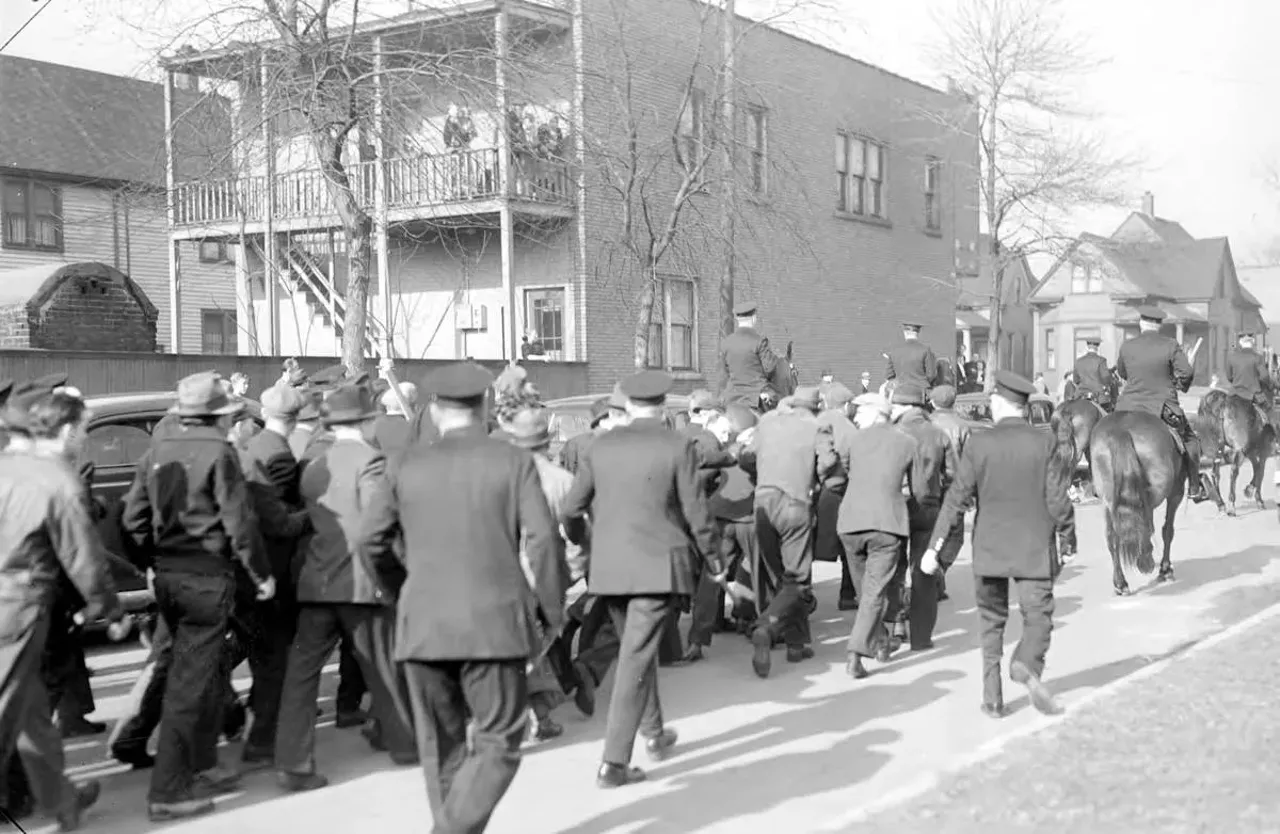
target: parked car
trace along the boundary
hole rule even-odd
[[[987,430],[993,425],[990,407],[990,396],[985,392],[971,392],[957,396],[954,407],[957,414],[969,423],[971,430]],[[1041,394],[1034,394],[1029,398],[1028,413],[1029,423],[1034,426],[1047,429],[1056,405],[1051,397]]]
[[[608,393],[591,395],[582,395],[552,400],[545,404],[553,416],[551,421],[552,443],[551,448],[553,455],[558,455],[560,450],[569,439],[590,430],[590,414],[591,404],[600,398],[609,396]],[[683,395],[672,395],[667,397],[667,411],[674,419],[677,414],[687,412],[689,401],[688,397]]]
[[[137,462],[150,446],[152,432],[176,401],[176,392],[169,391],[90,397],[85,400],[90,414],[81,460],[94,463],[91,493],[100,510],[99,531],[111,561],[112,575],[123,606],[132,614],[146,614],[154,610],[155,601],[147,586],[144,574],[126,560],[120,524],[123,510],[123,499],[133,480]],[[260,405],[255,401],[245,400],[248,412],[258,426],[262,425]],[[86,623],[86,629],[97,630],[105,628],[105,622]]]

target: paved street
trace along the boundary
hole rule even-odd
[[[494,834],[852,830],[848,816],[1041,720],[1011,684],[1007,695],[1017,712],[993,723],[977,712],[980,694],[971,586],[964,561],[953,570],[933,652],[903,655],[864,682],[848,679],[843,672],[844,641],[851,618],[834,610],[838,574],[822,565],[816,660],[792,667],[777,655],[774,677],[757,680],[749,668],[749,644],[734,635],[717,636],[710,659],[689,669],[663,670],[663,705],[670,725],[680,731],[680,755],[650,770],[650,783],[616,792],[594,789],[607,689],[594,720],[583,720],[569,704],[557,710],[568,731],[562,739],[530,748],[520,774],[489,828]],[[1150,579],[1130,576],[1138,594],[1118,600],[1111,593],[1100,506],[1080,508],[1081,555],[1068,567],[1058,591],[1057,629],[1047,679],[1068,706],[1090,692],[1280,600],[1280,549],[1275,511],[1244,510],[1238,519],[1216,518],[1212,507],[1197,507],[1180,516],[1174,554],[1178,582],[1147,589]],[[257,773],[213,816],[171,827],[192,833],[273,830],[307,824],[309,830],[427,831],[425,796],[417,769],[398,769],[371,751],[355,731],[320,731],[319,765],[336,783],[320,793],[281,797],[269,773]],[[1161,773],[1162,796],[1176,796],[1185,784],[1163,756],[1205,760],[1213,768],[1210,740],[1244,734],[1228,717],[1220,734],[1207,733],[1188,750],[1166,733],[1165,747],[1118,727],[1137,728],[1161,706],[1154,693],[1120,712],[1067,713],[1056,740],[1032,739],[1012,744],[1026,758],[1013,760],[1035,763],[1039,743],[1070,750],[1066,765],[1049,775],[1020,765],[1012,768],[1027,790],[1105,803],[1115,794],[1136,788],[1130,780],[1108,789],[1111,758],[1098,746],[1099,733],[1152,752],[1134,760],[1125,779]],[[133,834],[154,829],[144,819],[145,774],[107,772],[103,801],[90,818],[91,831]],[[99,669],[99,718],[115,718],[138,654],[102,651],[92,664]],[[1005,804],[993,830],[1019,830],[1039,799],[1010,802],[999,793],[996,779],[954,782],[971,807]],[[1203,689],[1196,689],[1195,705],[1164,711],[1171,729],[1213,714],[1215,705],[1248,707],[1232,676],[1245,680],[1246,671],[1221,671],[1224,683],[1211,702]],[[980,820],[962,798],[958,816],[944,816],[949,803],[935,797],[929,831],[968,831]],[[77,775],[102,774],[100,746],[73,745],[70,764]],[[924,830],[915,815],[888,810],[870,830]],[[1086,830],[1046,816],[1047,830]],[[1195,820],[1176,830],[1225,830],[1197,827]],[[1109,714],[1112,725],[1087,725]],[[1268,680],[1246,685],[1271,691]]]

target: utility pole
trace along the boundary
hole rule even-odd
[[[736,30],[736,0],[724,0],[722,19],[723,40],[721,81],[722,111],[722,123],[719,134],[724,172],[721,227],[724,263],[719,287],[721,320],[720,335],[722,340],[735,331],[734,307],[736,272],[736,217],[737,185],[736,162]]]

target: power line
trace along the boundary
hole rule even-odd
[[[32,22],[51,4],[52,0],[44,0],[44,3],[2,44],[0,44],[0,52],[3,52]]]

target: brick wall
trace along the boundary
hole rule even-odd
[[[0,309],[0,348],[9,349],[17,349],[30,347],[30,337],[28,315],[25,304],[16,305],[8,305]]]
[[[739,215],[737,299],[760,302],[763,331],[780,350],[792,339],[803,379],[814,380],[824,365],[848,382],[867,368],[878,378],[884,373],[881,353],[900,338],[900,321],[908,318],[925,324],[924,337],[941,356],[952,353],[955,335],[954,251],[977,239],[976,142],[962,102],[939,91],[777,31],[759,26],[743,35],[739,63],[741,105],[756,104],[767,112],[768,186],[764,199],[742,198]],[[625,88],[624,53],[638,67],[631,79],[631,116],[640,122],[642,154],[665,154],[688,74],[700,53],[699,83],[714,107],[719,28],[715,10],[704,25],[702,4],[683,0],[583,0],[583,28],[587,196],[579,216],[588,245],[581,272],[585,290],[585,343],[593,390],[605,390],[632,366],[632,339],[639,282],[619,254],[620,206],[601,174],[601,148],[612,147],[620,159],[627,116],[619,90]],[[685,375],[684,385],[717,382],[718,281],[722,266],[718,204],[714,191],[695,200],[683,220],[675,249],[659,270],[695,277],[698,285],[698,372]],[[834,142],[840,130],[886,143],[886,222],[869,222],[836,214]],[[925,230],[924,164],[931,155],[943,161],[941,230]],[[671,162],[648,187],[662,221],[676,176]]]
[[[142,290],[119,271],[100,263],[78,263],[51,270],[49,276],[27,301],[0,309],[0,347],[8,349],[30,348],[44,350],[156,352],[156,310]]]

